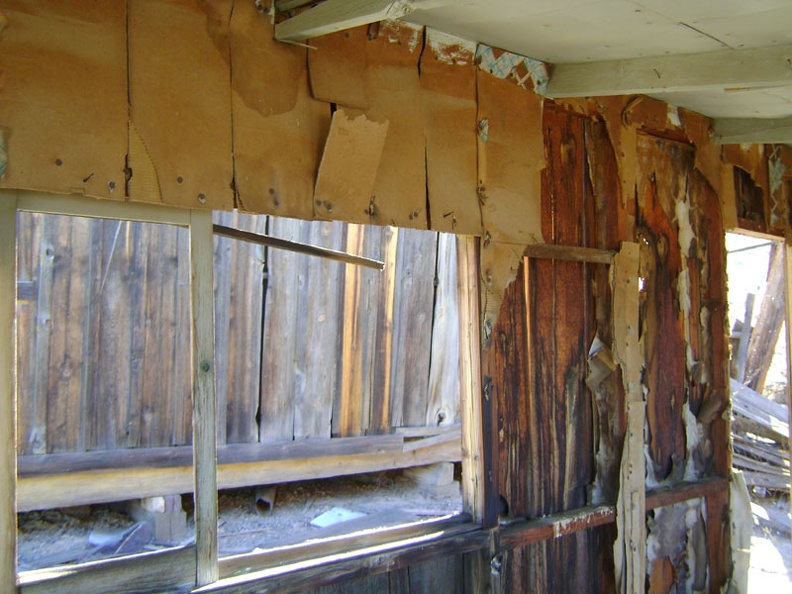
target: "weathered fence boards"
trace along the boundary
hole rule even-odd
[[[219,237],[214,242],[218,442],[246,443],[387,433],[397,426],[458,423],[458,322],[455,237],[425,232],[217,212],[217,224],[385,260],[383,272]],[[18,261],[19,371],[19,455],[184,445],[191,443],[188,232],[170,226],[20,213]]]

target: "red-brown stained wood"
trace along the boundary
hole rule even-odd
[[[681,266],[681,257],[677,230],[673,224],[673,204],[677,193],[665,192],[667,181],[657,181],[673,175],[678,183],[684,184],[685,170],[671,161],[671,169],[661,169],[656,166],[654,141],[641,138],[639,155],[644,166],[644,184],[639,190],[639,215],[636,224],[638,234],[642,242],[641,265],[641,276],[646,279],[642,305],[642,332],[647,338],[645,342],[647,401],[647,414],[649,426],[649,444],[657,480],[667,477],[676,463],[679,471],[685,460],[685,436],[681,417],[686,394],[685,341],[676,288]]]

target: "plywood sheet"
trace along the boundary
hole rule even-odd
[[[430,225],[433,230],[475,235],[482,235],[481,211],[477,194],[476,89],[475,44],[432,30],[427,30],[427,46],[421,57],[421,80],[426,140],[426,163],[430,211]]]
[[[481,201],[485,235],[493,240],[521,244],[542,242],[541,213],[541,173],[545,165],[542,125],[542,99],[537,95],[518,86],[510,80],[497,78],[482,71],[477,71],[479,107],[479,193]]]
[[[125,31],[126,12],[124,3],[116,2],[96,3],[83,0],[44,3],[27,0],[4,1],[2,9],[7,22],[0,38],[0,71],[3,81],[3,90],[0,99],[0,129],[7,149],[8,165],[0,184],[4,187],[22,188],[64,193],[79,193],[96,197],[124,199],[124,162],[127,140],[126,44]]]
[[[314,197],[314,211],[318,218],[348,221],[360,220],[362,215],[376,220],[376,212],[372,198],[388,129],[388,122],[375,122],[368,119],[361,113],[348,113],[340,108],[333,115],[330,131],[324,150],[317,179]]]
[[[233,175],[231,136],[231,104],[227,86],[230,76],[227,50],[216,45],[207,31],[207,16],[196,4],[187,0],[130,0],[129,5],[129,78],[130,118],[153,162],[164,202],[172,205],[196,208],[230,209],[233,205],[232,179]],[[133,194],[129,197],[133,200],[152,200],[151,196]]]
[[[323,147],[330,123],[330,105],[312,98],[308,82],[306,49],[275,42],[269,17],[257,11],[253,2],[236,0],[230,25],[232,98],[236,184],[239,207],[251,211],[312,220],[314,184]]]
[[[368,26],[363,26],[313,39],[308,43],[317,49],[308,52],[308,60],[312,95],[317,99],[349,107],[364,109],[369,106],[367,84],[367,68],[368,60],[366,50],[368,39]]]

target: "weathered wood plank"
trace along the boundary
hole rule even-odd
[[[427,416],[427,401],[429,382],[432,322],[433,318],[434,284],[426,281],[435,279],[437,246],[437,234],[411,230],[402,230],[399,235],[399,250],[397,258],[397,281],[395,298],[397,305],[394,312],[394,331],[392,391],[392,408],[391,421],[394,426],[425,424]]]
[[[462,345],[460,339],[460,308],[458,286],[457,238],[448,234],[439,234],[437,248],[437,266],[434,311],[431,344],[431,364],[429,375],[428,401],[425,421],[427,425],[443,425],[454,424],[459,420],[460,410],[460,372],[459,368]]]
[[[193,470],[189,465],[163,468],[137,468],[134,472],[129,469],[78,472],[70,474],[33,477],[20,477],[18,485],[18,503],[21,511],[54,507],[62,507],[117,500],[120,495],[125,499],[185,493],[191,492],[194,488]],[[335,455],[310,458],[274,460],[233,464],[221,464],[218,468],[218,488],[224,489],[255,485],[334,477],[461,460],[461,448],[459,439],[419,448],[406,451],[372,451],[347,455]]]
[[[16,588],[15,582],[17,554],[16,480],[16,328],[14,324],[16,292],[16,192],[0,192],[0,284],[3,297],[0,301],[0,393],[0,469],[0,588],[8,592],[14,592]]]
[[[200,586],[216,581],[218,577],[218,544],[217,540],[218,496],[216,434],[216,417],[214,319],[212,225],[210,212],[192,210],[191,214],[190,233],[190,278],[192,325],[192,338],[191,345],[193,380],[193,434],[196,565],[196,584]]]
[[[292,440],[294,433],[294,408],[291,401],[294,396],[296,376],[294,362],[297,336],[294,330],[297,322],[299,289],[297,264],[298,256],[292,252],[278,251],[268,251],[266,259],[267,273],[267,285],[264,308],[264,334],[262,366],[259,440],[264,441]],[[290,240],[299,238],[300,222],[295,219],[270,219],[270,234]]]

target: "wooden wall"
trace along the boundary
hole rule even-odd
[[[214,220],[219,224],[386,260],[387,270],[380,272],[219,237],[214,239],[217,391],[220,443],[242,443],[387,433],[400,426],[433,426],[459,423],[456,238],[436,233],[217,212]],[[36,454],[183,445],[191,442],[188,277],[188,237],[184,229],[159,225],[20,213],[18,262],[19,370],[18,454]]]
[[[526,245],[538,244],[616,250],[623,241],[639,243],[641,254],[640,326],[646,411],[647,488],[695,494],[692,504],[657,496],[659,509],[647,513],[651,551],[646,577],[653,591],[698,587],[704,567],[710,592],[719,592],[730,575],[727,480],[730,467],[725,327],[724,231],[738,227],[783,234],[789,230],[792,153],[780,146],[717,146],[709,119],[645,97],[604,97],[554,102],[541,95],[548,76],[547,65],[479,44],[444,38],[402,22],[377,24],[311,40],[314,50],[274,43],[270,19],[246,1],[131,0],[126,6],[97,12],[84,0],[47,4],[15,0],[3,9],[9,22],[0,39],[0,64],[5,80],[0,113],[8,151],[7,171],[0,185],[196,208],[230,209],[325,221],[304,239],[380,257],[405,275],[399,281],[305,262],[284,253],[269,259],[262,333],[271,361],[262,368],[261,418],[271,420],[261,436],[356,435],[398,425],[445,422],[453,416],[432,390],[451,374],[409,343],[410,332],[445,352],[437,326],[443,315],[429,297],[449,289],[415,282],[415,274],[446,265],[443,250],[399,241],[417,228],[480,236],[482,395],[485,526],[496,530],[501,495],[514,519],[530,521],[539,516],[615,503],[626,428],[621,371],[595,373],[594,341],[605,355],[613,346],[612,286],[607,266],[526,258]],[[617,578],[611,553],[616,529],[603,519],[602,525],[557,538],[485,551],[506,590],[613,590]],[[244,422],[236,425],[237,403],[225,412],[228,440],[250,438],[249,402]],[[61,414],[75,416],[79,381],[68,364],[58,377],[72,398]],[[667,539],[662,532],[685,508],[695,520]],[[331,350],[356,362],[344,371],[327,363]],[[270,227],[295,238],[295,224],[284,219]],[[104,73],[89,84],[72,84],[83,71]],[[379,226],[338,232],[338,221]],[[319,308],[315,317],[299,317],[303,301]],[[680,550],[668,542],[699,546],[704,538],[706,551]],[[287,300],[275,316],[270,299],[277,293]],[[81,342],[85,330],[71,326],[71,340]],[[333,415],[310,406],[333,401]],[[228,356],[246,348],[229,338]],[[307,335],[322,337],[323,346],[300,340]],[[696,562],[695,572],[680,566],[685,557]],[[430,336],[425,322],[431,314],[436,325]],[[278,279],[278,269],[301,271]]]

